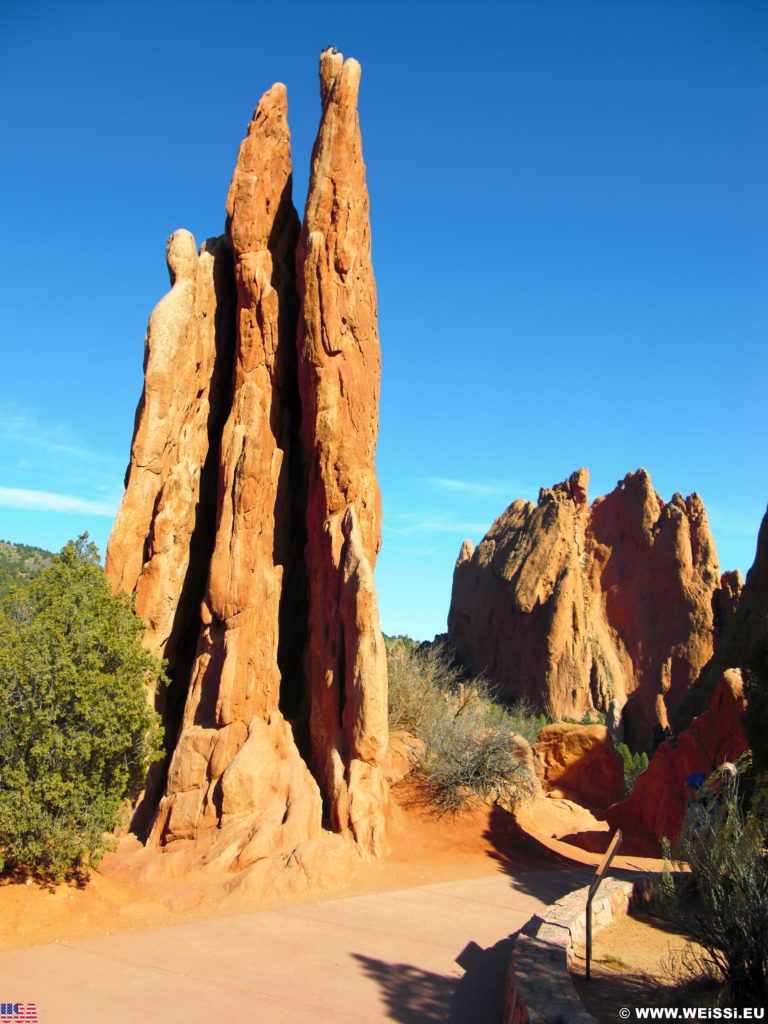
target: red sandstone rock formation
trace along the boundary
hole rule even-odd
[[[448,629],[459,655],[473,672],[486,671],[508,696],[526,696],[560,717],[580,718],[591,710],[605,711],[614,697],[623,706],[628,743],[640,747],[648,746],[654,725],[664,725],[712,653],[713,597],[721,581],[718,562],[703,503],[696,494],[685,500],[677,493],[667,505],[654,491],[644,469],[628,475],[612,493],[587,505],[588,472],[582,468],[564,483],[542,490],[537,504],[516,500],[494,524],[476,550],[466,541],[456,566]]]
[[[592,808],[606,808],[624,796],[623,764],[615,749],[606,726],[558,723],[543,728],[534,746],[536,773],[545,788],[564,790],[576,796],[580,802]]]
[[[244,868],[265,857],[288,856],[302,840],[318,837],[321,825],[321,796],[279,710],[281,677],[278,654],[281,597],[296,556],[291,536],[290,458],[297,431],[291,398],[296,390],[296,298],[293,267],[299,222],[291,201],[291,163],[285,87],[277,85],[267,92],[258,105],[241,148],[227,203],[228,225],[237,289],[237,317],[232,406],[221,439],[216,534],[202,614],[203,624],[193,667],[180,736],[171,762],[166,793],[154,824],[153,840],[166,844],[191,838],[201,849],[203,837],[209,837],[206,859]]]
[[[297,259],[298,282],[302,302],[298,338],[303,447],[309,470],[307,504],[307,561],[310,601],[306,670],[309,684],[313,759],[337,830],[351,829],[361,846],[373,854],[380,849],[386,789],[382,766],[387,747],[386,654],[379,627],[372,570],[381,544],[381,503],[374,462],[378,427],[380,364],[375,283],[371,264],[368,201],[357,108],[360,65],[330,50],[321,55],[322,120],[312,156],[311,177]]]
[[[673,841],[681,830],[687,803],[686,777],[697,772],[709,773],[726,761],[733,761],[748,748],[741,723],[745,705],[740,674],[730,669],[721,676],[715,688],[709,709],[695,720],[672,742],[663,743],[656,751],[647,770],[636,781],[631,796],[610,808],[607,817],[611,828],[620,828],[629,834],[650,836],[660,841],[665,836]]]
[[[137,592],[138,610],[149,619],[148,645],[167,656],[171,637],[176,639],[171,705],[165,719],[172,754],[163,796],[151,827],[150,845],[171,852],[177,864],[205,863],[249,871],[259,885],[269,885],[288,864],[303,878],[328,857],[320,782],[330,823],[365,856],[381,853],[387,786],[382,767],[387,742],[385,653],[378,620],[373,567],[380,544],[380,501],[375,469],[380,365],[366,188],[356,105],[360,66],[328,50],[321,58],[322,113],[301,240],[291,196],[291,163],[285,87],[277,84],[259,102],[240,150],[227,202],[227,238],[205,246],[199,260],[190,234],[177,231],[168,249],[175,283],[150,320],[144,399],[140,405],[125,498],[111,538],[107,566],[114,588]],[[223,267],[215,288],[212,251]]]

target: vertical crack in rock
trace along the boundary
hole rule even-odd
[[[487,671],[508,696],[526,696],[559,716],[580,718],[591,710],[607,711],[613,699],[623,708],[628,741],[636,747],[649,747],[654,729],[664,727],[713,651],[713,596],[721,585],[718,560],[702,500],[695,494],[686,499],[676,494],[667,505],[654,490],[644,469],[628,475],[612,493],[587,504],[588,472],[580,470],[563,483],[540,492],[538,504],[517,500],[497,519],[477,549],[463,548],[454,575],[448,630],[459,654],[472,671]]]
[[[309,583],[309,632],[306,668],[311,704],[310,730],[313,760],[334,830],[351,831],[362,851],[374,855],[381,849],[387,792],[381,765],[387,742],[386,656],[380,631],[372,571],[381,543],[381,502],[375,468],[380,378],[380,360],[375,283],[372,270],[368,197],[357,107],[360,65],[329,49],[321,55],[320,73],[322,116],[312,155],[310,182],[297,257],[297,273],[301,302],[298,343],[304,460],[308,467],[306,560]]]

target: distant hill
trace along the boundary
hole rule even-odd
[[[16,584],[37,575],[40,571],[50,565],[53,558],[53,553],[37,547],[0,540],[0,597],[5,594]]]

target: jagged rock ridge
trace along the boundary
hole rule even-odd
[[[381,853],[387,789],[380,765],[387,747],[385,658],[372,573],[380,545],[380,500],[375,471],[380,363],[367,193],[357,110],[360,65],[328,50],[321,57],[322,118],[315,146],[303,228],[291,200],[291,159],[285,86],[275,84],[260,100],[240,149],[227,201],[227,234],[197,250],[189,232],[175,232],[168,244],[172,289],[152,313],[147,337],[144,392],[137,414],[125,495],[110,540],[106,567],[114,588],[136,592],[137,609],[148,622],[146,644],[168,660],[173,708],[166,711],[171,766],[157,791],[148,788],[143,811],[151,846],[182,855],[185,861],[256,870],[264,881],[289,862],[306,877],[325,822],[352,841],[363,856]]]
[[[723,589],[715,547],[702,501],[696,493],[685,499],[678,493],[666,504],[653,489],[648,473],[642,469],[625,477],[613,492],[588,505],[588,470],[580,469],[565,482],[540,492],[538,503],[516,500],[495,522],[475,551],[466,540],[456,565],[449,619],[449,634],[459,654],[472,671],[488,673],[508,696],[525,696],[559,716],[580,719],[592,710],[607,712],[613,699],[621,705],[628,743],[638,747],[648,747],[655,726],[664,727],[713,651],[713,600]]]

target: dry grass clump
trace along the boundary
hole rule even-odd
[[[521,735],[532,743],[546,720],[521,701],[509,708],[498,701],[487,681],[480,677],[466,679],[445,645],[417,645],[406,637],[388,641],[390,728],[406,730],[422,740],[423,750],[414,750],[412,755],[413,771],[421,779],[431,800],[441,813],[458,811],[473,799],[496,799],[511,807],[535,792],[535,777],[512,736]]]
[[[664,1004],[673,1007],[714,1007],[719,1004],[723,985],[723,975],[708,957],[706,953],[698,943],[690,941],[681,950],[675,951],[671,949],[666,960],[662,965],[662,975],[664,998]]]

